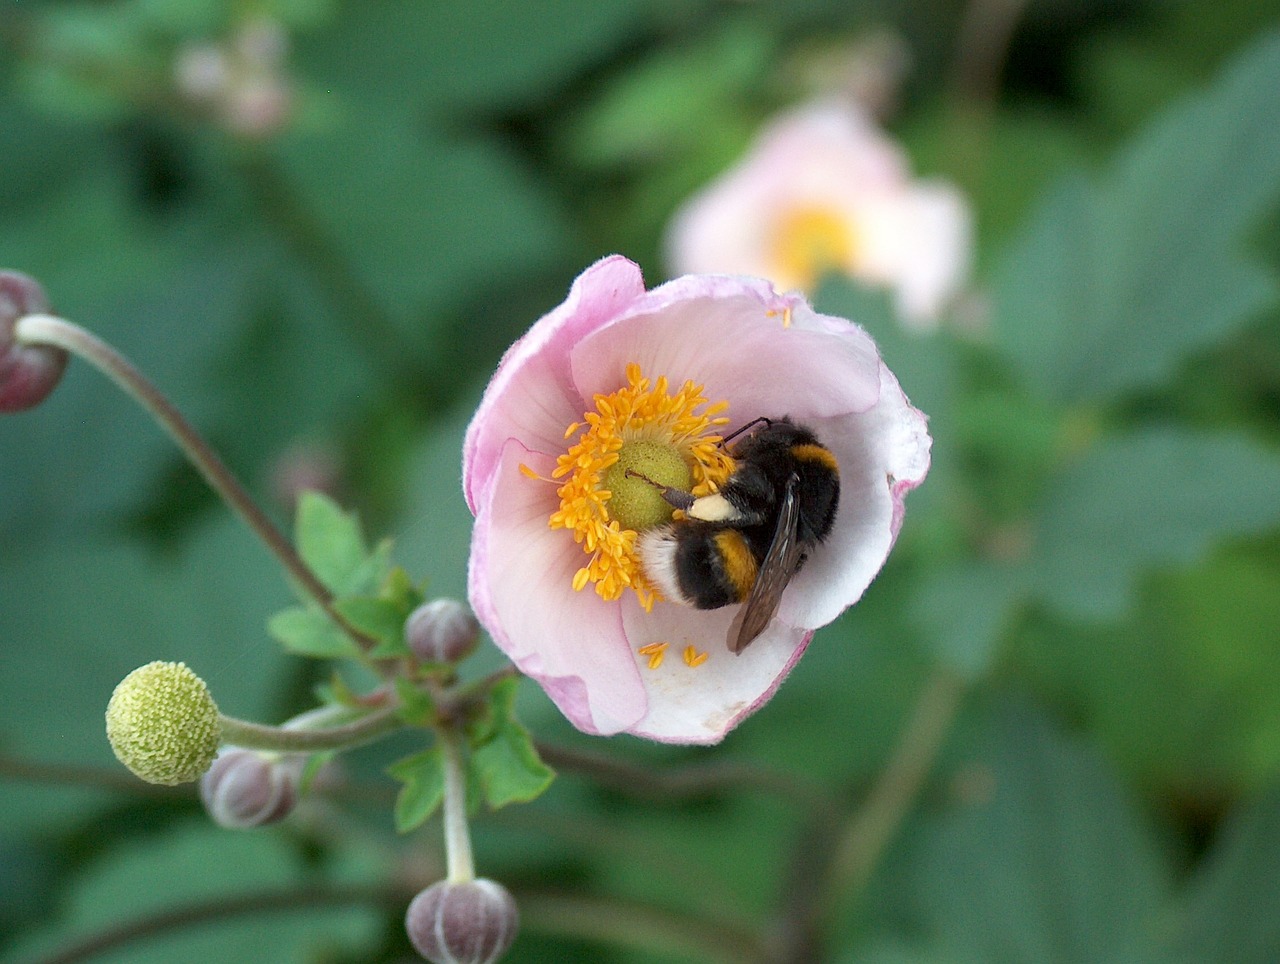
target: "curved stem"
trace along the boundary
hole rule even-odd
[[[672,804],[733,789],[744,789],[772,794],[795,803],[806,811],[834,812],[836,801],[820,786],[799,775],[734,761],[716,761],[663,770],[635,765],[598,752],[535,741],[536,749],[545,763],[559,770],[572,771],[591,777],[603,785],[632,796]]]
[[[854,900],[866,887],[877,865],[930,773],[961,703],[964,683],[951,672],[939,668],[926,683],[917,700],[911,716],[894,749],[891,758],[862,805],[837,838],[827,876],[825,916],[830,923],[835,906],[846,894]]]
[[[315,728],[274,727],[241,720],[220,714],[221,743],[250,749],[288,753],[300,753],[346,749],[365,744],[399,728],[402,724],[398,716],[398,706],[389,706],[377,710],[344,725]]]
[[[458,731],[450,727],[442,727],[437,731],[443,759],[444,772],[443,819],[448,881],[455,883],[469,882],[475,879],[474,866],[466,808],[466,780]]]
[[[135,366],[109,345],[79,326],[60,318],[46,315],[30,315],[19,319],[14,330],[16,339],[25,344],[48,345],[64,349],[87,361],[108,377],[148,412],[167,432],[213,489],[259,537],[304,591],[314,599],[334,622],[366,651],[374,647],[376,642],[352,626],[333,606],[333,596],[295,550],[288,540],[265,514],[212,448],[169,400]]]
[[[772,959],[767,946],[759,936],[735,925],[713,921],[696,912],[680,913],[656,906],[607,898],[521,891],[516,891],[523,925],[529,931],[591,939],[622,947],[631,947],[651,954],[657,952],[705,961],[731,964]]]
[[[270,891],[218,898],[169,908],[89,935],[66,945],[49,955],[39,959],[38,964],[68,964],[97,959],[110,950],[209,922],[222,921],[234,918],[315,908],[374,905],[392,909],[407,903],[414,895],[403,886],[393,885],[359,885],[343,887],[323,886]]]

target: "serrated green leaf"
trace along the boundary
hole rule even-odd
[[[1223,538],[1264,531],[1280,523],[1280,458],[1243,437],[1208,435],[1165,428],[1104,440],[1058,477],[1047,489],[1033,530],[1033,548],[1025,570],[1030,591],[1063,613],[1103,618],[1114,617],[1126,607],[1134,577],[1148,566],[1190,563]]]
[[[268,630],[271,636],[283,644],[289,652],[314,658],[332,658],[355,657],[359,655],[359,650],[354,641],[334,625],[325,613],[316,608],[299,606],[283,610],[272,616],[268,622]]]
[[[403,628],[406,616],[399,605],[389,600],[364,596],[352,596],[337,600],[334,604],[335,609],[357,629],[375,639],[378,643],[367,655],[377,659],[407,656],[409,652],[404,640]]]
[[[493,708],[493,728],[485,741],[474,747],[469,760],[469,768],[489,807],[495,810],[512,802],[527,802],[539,796],[552,782],[555,773],[540,760],[528,731],[514,718],[513,706],[518,684],[517,679],[507,679],[495,686],[491,692],[490,704]]]
[[[378,571],[380,563],[385,561],[388,549],[382,544],[373,555],[368,550],[359,521],[355,514],[345,511],[329,497],[319,492],[307,491],[299,499],[295,529],[299,554],[325,586],[338,596],[375,593],[384,573]]]
[[[399,833],[406,833],[418,827],[429,818],[441,802],[444,792],[444,768],[442,754],[437,746],[425,751],[402,759],[388,767],[387,772],[403,784],[396,801],[394,815],[396,828]]]
[[[977,780],[972,797],[924,819],[912,830],[905,870],[913,896],[910,902],[919,916],[912,931],[938,936],[949,947],[977,961],[1048,961],[1071,964],[1152,959],[1145,952],[1171,888],[1171,876],[1153,832],[1099,753],[1070,737],[1024,700],[1004,700],[983,722],[966,756],[965,771]]]
[[[1268,213],[1280,191],[1280,37],[1272,35],[1245,53],[1205,94],[1177,108],[1149,127],[1121,156],[1107,176],[1094,186],[1077,179],[1063,185],[1043,206],[999,272],[995,326],[999,344],[1033,389],[1056,401],[1070,403],[1107,398],[1157,383],[1190,353],[1208,346],[1253,318],[1279,291],[1274,277],[1241,255],[1242,233]]]
[[[1208,859],[1191,884],[1179,932],[1172,942],[1172,959],[1182,964],[1269,964],[1280,959],[1280,875],[1276,875],[1276,854],[1280,852],[1280,791],[1274,788],[1232,814]]]

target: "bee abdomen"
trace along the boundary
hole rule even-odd
[[[668,525],[642,535],[639,548],[646,574],[664,596],[680,603],[702,609],[715,609],[744,600],[754,585],[758,570],[758,562],[742,533],[735,529],[685,523],[678,527]]]

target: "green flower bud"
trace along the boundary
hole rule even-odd
[[[423,957],[434,964],[491,964],[504,954],[515,938],[519,921],[518,909],[512,896],[503,886],[491,880],[481,878],[465,882],[441,881],[420,892],[410,904],[406,914],[406,930],[414,946]]]
[[[212,764],[219,746],[221,731],[218,709],[205,683],[182,663],[155,661],[133,671],[115,688],[106,712],[107,736],[118,759],[136,775],[147,782],[165,785],[175,785],[197,780]]]

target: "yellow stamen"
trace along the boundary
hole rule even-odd
[[[630,588],[647,611],[659,597],[641,569],[636,547],[638,532],[622,526],[609,512],[611,493],[604,481],[609,468],[618,462],[623,445],[635,442],[655,443],[671,448],[689,467],[695,496],[715,492],[733,470],[733,463],[714,431],[729,420],[720,414],[728,408],[727,402],[707,403],[702,387],[687,381],[673,393],[665,376],[650,381],[635,362],[626,366],[627,385],[608,395],[596,395],[593,400],[595,411],[588,411],[566,431],[566,439],[578,432],[578,436],[559,458],[551,475],[558,483],[559,508],[549,516],[550,527],[568,529],[590,559],[575,574],[572,585],[576,591],[591,582],[602,599],[613,601]]]
[[[655,642],[639,648],[637,652],[640,655],[648,657],[648,668],[652,670],[658,669],[661,665],[665,657],[665,653],[669,646],[668,642]]]
[[[692,668],[699,666],[707,660],[709,656],[709,652],[700,652],[692,645],[687,645],[683,652],[683,657],[685,664]]]

